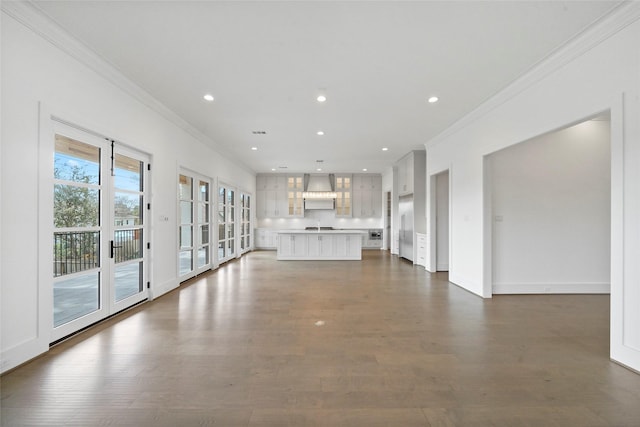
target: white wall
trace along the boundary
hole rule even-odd
[[[451,253],[449,277],[451,281],[472,292],[485,297],[491,297],[491,251],[487,241],[490,237],[490,221],[485,210],[485,155],[580,121],[606,110],[611,110],[611,152],[612,156],[611,199],[611,358],[640,371],[640,285],[640,158],[640,59],[638,43],[640,39],[640,2],[631,2],[624,5],[609,17],[571,43],[439,136],[427,143],[427,176],[449,168],[451,176]]]
[[[588,121],[578,125],[509,147],[489,156],[492,191],[493,235],[493,293],[608,293],[610,288],[611,184],[609,121]]]
[[[610,127],[608,121],[587,121],[578,125],[521,143],[489,155],[493,221],[493,293],[608,293],[610,289]]]
[[[39,243],[43,236],[51,236],[51,221],[46,221],[47,215],[52,215],[53,207],[44,201],[53,186],[41,184],[49,178],[39,175],[39,159],[53,159],[53,141],[40,140],[40,114],[54,114],[73,123],[114,138],[151,155],[153,168],[151,175],[152,207],[151,239],[152,247],[152,294],[157,296],[177,286],[176,249],[177,175],[180,166],[237,186],[255,195],[255,175],[238,164],[225,158],[203,144],[183,128],[129,94],[118,86],[40,36],[7,14],[4,7],[13,8],[12,4],[3,4],[2,23],[2,70],[1,191],[2,197],[1,214],[2,267],[0,279],[1,300],[1,370],[4,371],[48,350],[52,318],[45,313],[50,313],[52,300],[50,268],[36,268],[51,249]],[[168,222],[156,221],[160,215],[170,217]],[[42,123],[47,126],[48,118],[44,116]]]

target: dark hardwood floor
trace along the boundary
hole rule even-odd
[[[383,251],[365,251],[363,261],[276,261],[274,252],[255,252],[183,285],[179,289],[95,327],[53,348],[49,353],[1,377],[1,420],[3,426],[65,425],[96,426],[392,426],[640,426],[640,376],[609,361],[609,296],[597,295],[497,296],[486,301],[447,282],[446,273],[431,274]]]

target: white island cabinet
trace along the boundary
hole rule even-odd
[[[319,231],[313,230],[284,230],[278,232],[277,257],[278,260],[362,260],[362,237],[366,232],[354,230],[323,230]]]

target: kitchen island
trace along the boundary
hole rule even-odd
[[[283,230],[278,232],[277,257],[278,260],[362,260],[362,245],[363,235],[367,235],[365,231],[351,230],[317,230]]]

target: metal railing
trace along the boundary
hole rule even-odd
[[[53,268],[55,277],[61,276],[67,274],[83,271],[95,268],[99,266],[99,247],[100,233],[95,230],[90,232],[66,232],[54,233],[53,247],[54,253],[54,263]]]

